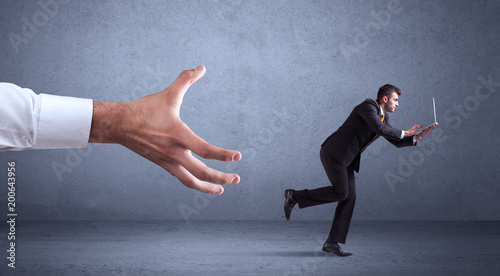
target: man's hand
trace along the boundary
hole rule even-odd
[[[195,69],[183,71],[173,83],[163,91],[129,102],[94,102],[94,111],[89,143],[119,143],[163,168],[179,179],[187,187],[207,193],[222,194],[224,190],[222,186],[215,184],[238,184],[241,178],[236,174],[223,173],[207,166],[201,161],[193,156],[191,151],[206,159],[214,159],[224,161],[237,161],[241,159],[241,154],[237,151],[224,149],[211,145],[195,134],[178,116],[184,95],[190,86],[203,76],[206,70],[205,66],[201,65]]]
[[[424,129],[418,134],[416,136],[416,141],[423,139],[424,137],[438,125],[437,121],[436,123]],[[419,128],[423,127],[422,126],[417,124],[415,125],[407,131],[405,131],[405,136],[413,136],[415,131]]]
[[[423,127],[422,125],[416,124],[409,129],[410,130],[405,131],[405,132],[404,136],[412,136],[415,131],[419,128]]]
[[[422,130],[422,132],[418,135],[417,136],[417,141],[422,139],[431,131],[436,127],[437,127],[438,123],[437,122],[435,123],[429,127],[426,128]]]

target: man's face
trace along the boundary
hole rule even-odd
[[[395,111],[396,107],[398,107],[398,94],[395,92],[393,92],[385,104],[384,108],[384,112],[391,112],[391,113]]]

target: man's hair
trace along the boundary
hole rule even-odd
[[[401,94],[401,90],[397,87],[393,85],[389,84],[385,84],[379,88],[377,95],[377,102],[381,103],[380,102],[383,97],[386,96],[387,96],[389,99],[393,92],[396,92],[398,95],[399,97]]]

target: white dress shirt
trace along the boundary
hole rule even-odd
[[[0,83],[0,151],[9,150],[42,149],[69,148],[81,148],[87,145],[90,133],[93,110],[93,101],[90,99],[85,99],[44,94],[35,94],[32,90],[20,87],[10,83]]]

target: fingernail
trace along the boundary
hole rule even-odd
[[[219,195],[220,195],[224,192],[224,188],[221,186],[219,186],[219,188],[217,192],[215,193]]]
[[[231,184],[238,184],[240,180],[240,179],[241,178],[237,177],[232,179]]]
[[[194,69],[196,70],[194,71],[198,71],[202,70],[203,66],[204,65],[200,65]]]
[[[239,152],[235,153],[232,157],[232,161],[237,161],[241,159],[241,154]]]

